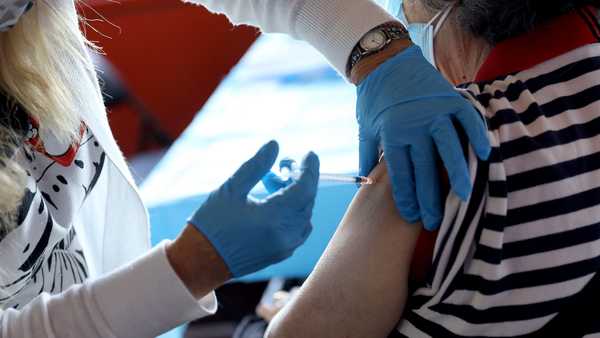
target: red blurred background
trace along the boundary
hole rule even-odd
[[[248,27],[233,27],[224,16],[211,14],[202,7],[183,3],[178,0],[123,0],[119,2],[108,0],[89,0],[79,6],[81,15],[88,19],[87,37],[103,49],[109,61],[116,67],[128,87],[148,108],[155,116],[160,127],[173,139],[181,133],[230,70],[235,65],[258,36],[258,30]],[[143,132],[139,116],[131,106],[125,104],[110,107],[109,120],[116,138],[127,158],[154,146],[139,143]]]

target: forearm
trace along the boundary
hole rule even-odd
[[[160,246],[150,253],[129,265],[102,278],[72,287],[60,294],[51,296],[44,294],[36,298],[21,311],[9,310],[0,313],[2,324],[1,338],[16,337],[81,337],[92,338],[125,337],[148,338],[157,336],[181,324],[215,312],[216,304],[213,295],[201,301],[197,301],[186,289],[168,263],[164,247]]]
[[[171,265],[181,280],[191,293],[197,298],[199,298],[211,292],[231,278],[229,271],[223,260],[206,237],[199,232],[193,225],[188,225],[177,239],[168,245],[166,249],[167,256]]]
[[[247,24],[259,27],[265,32],[284,33],[308,42],[323,54],[328,60],[340,73],[345,75],[346,65],[352,49],[369,30],[381,24],[397,20],[372,0],[225,0],[183,0],[203,5],[213,12],[226,14],[234,24]]]
[[[267,334],[267,338],[318,337],[370,337],[375,338],[387,336],[401,317],[407,295],[408,274],[416,240],[420,231],[420,226],[407,224],[398,216],[392,201],[390,187],[385,187],[385,183],[376,183],[377,187],[361,188],[351,205],[341,224],[317,266],[305,283],[297,297],[280,312],[272,322]]]

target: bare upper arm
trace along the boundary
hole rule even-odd
[[[393,203],[390,183],[384,165],[379,165],[372,175],[378,182],[374,185],[361,188],[355,197],[335,234],[313,272],[306,281],[297,297],[280,312],[272,322],[267,334],[268,338],[291,337],[369,337],[373,338],[386,337],[392,330],[401,317],[406,298],[408,277],[412,256],[421,228],[419,224],[409,224],[401,219]]]

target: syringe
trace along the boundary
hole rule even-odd
[[[321,182],[332,182],[354,184],[365,185],[369,185],[375,183],[373,179],[368,177],[351,175],[343,174],[320,173],[319,180]],[[301,174],[301,171],[296,161],[289,158],[285,158],[280,161],[280,176],[283,181],[289,180],[290,178],[294,180],[298,180]]]

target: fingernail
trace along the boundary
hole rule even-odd
[[[440,227],[441,223],[441,218],[436,220],[431,220],[425,223],[424,221],[424,226],[427,231],[434,231],[438,229]]]
[[[279,150],[279,146],[277,142],[273,140],[264,144],[258,151],[256,155],[257,156],[263,158],[264,158],[273,154],[276,156],[278,154]]]
[[[471,193],[472,189],[470,182],[467,182],[469,183],[463,184],[457,189],[455,189],[455,192],[460,199],[465,202],[467,201]]]
[[[462,201],[466,201],[470,195],[472,190],[472,186],[469,174],[470,173],[461,171],[458,175],[453,175],[450,177],[451,189]]]
[[[420,220],[420,216],[418,212],[419,211],[400,211],[401,216],[403,217],[405,221],[411,224],[418,222]]]
[[[305,157],[303,161],[304,165],[304,169],[308,168],[312,169],[319,165],[319,159],[317,155],[314,152],[310,151]]]
[[[268,142],[267,143],[265,146],[266,150],[267,149],[277,148],[277,150],[279,146],[277,141],[273,140],[272,140]]]
[[[480,147],[480,148],[478,152],[478,156],[480,159],[484,161],[488,160],[492,150],[490,145],[486,145],[488,146]]]

